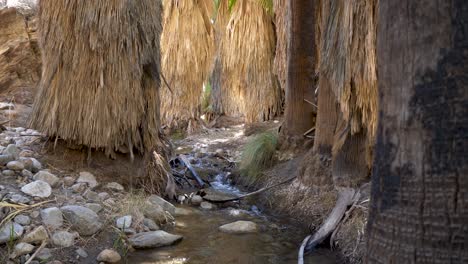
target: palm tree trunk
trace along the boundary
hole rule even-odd
[[[468,0],[418,1],[405,0],[401,1],[379,0],[378,57],[380,115],[372,183],[371,209],[368,224],[367,263],[466,263],[468,259],[468,157],[466,153],[468,127]]]

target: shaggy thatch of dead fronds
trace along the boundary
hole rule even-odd
[[[221,93],[222,109],[224,113],[230,116],[244,116],[247,122],[263,121],[271,119],[281,111],[281,92],[276,78],[273,73],[273,65],[275,50],[275,35],[272,20],[272,16],[264,7],[261,0],[237,0],[234,6],[221,43],[222,77]]]
[[[326,78],[330,83],[341,109],[344,119],[348,122],[351,134],[365,130],[369,136],[369,143],[373,144],[375,136],[377,123],[377,86],[376,63],[376,22],[375,13],[376,1],[340,0],[323,0],[321,15],[323,19],[321,28],[322,40],[320,59],[320,78]],[[342,144],[336,144],[335,149],[340,148]]]
[[[288,49],[287,36],[289,24],[289,6],[290,0],[274,0],[275,25],[276,31],[277,40],[276,45],[276,50],[274,62],[274,71],[279,81],[282,90],[284,90],[286,86],[286,78],[287,74],[286,70],[287,64],[287,53]]]
[[[207,9],[203,1],[193,0],[163,0],[164,12],[164,30],[161,37],[162,59],[162,72],[171,86],[172,92],[167,89],[163,89],[161,93],[161,110],[163,123],[171,127],[185,126],[190,121],[199,118],[203,84],[207,79],[212,62],[213,46],[213,32]]]
[[[159,94],[160,42],[162,6],[156,2],[148,0],[134,1],[92,1],[70,0],[68,1],[40,1],[39,19],[40,43],[43,54],[43,72],[32,115],[31,126],[49,135],[91,148],[104,150],[109,155],[120,148],[135,149],[142,154],[159,144]]]
[[[229,6],[229,0],[219,0],[218,4],[218,8],[216,13],[216,17],[214,25],[215,49],[215,59],[214,64],[213,71],[211,75],[210,81],[212,89],[211,96],[211,104],[214,112],[220,114],[218,113],[223,113],[222,93],[221,89],[222,83],[222,73],[223,75],[221,56],[221,43],[223,38],[226,31],[226,27],[230,17]]]

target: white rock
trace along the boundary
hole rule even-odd
[[[55,175],[47,171],[42,170],[44,171],[40,171],[36,174],[33,177],[34,180],[40,180],[48,183],[50,186],[55,187],[57,186],[59,182],[59,178]]]
[[[61,211],[56,207],[50,207],[52,208],[48,208],[41,210],[40,214],[43,222],[48,228],[53,230],[56,229],[60,228],[63,224],[63,216]]]
[[[98,186],[98,183],[94,175],[88,172],[80,172],[79,177],[77,180],[77,183],[87,183],[90,188],[94,188]]]
[[[201,209],[206,210],[210,210],[214,209],[214,205],[208,202],[205,201],[200,204]]]
[[[192,205],[196,205],[196,206],[201,204],[203,202],[203,198],[202,197],[198,195],[194,195],[190,200],[190,202]]]
[[[238,234],[251,233],[257,232],[257,224],[253,222],[249,221],[237,221],[232,223],[231,223],[223,225],[224,226],[219,227],[219,230],[226,233]]]
[[[52,189],[50,185],[43,181],[39,180],[30,183],[22,187],[21,190],[24,193],[34,197],[46,198],[50,196],[52,193]]]
[[[20,171],[24,169],[24,164],[22,162],[16,161],[11,161],[7,163],[7,168],[14,171]]]
[[[110,263],[118,263],[121,259],[121,258],[120,254],[113,250],[109,249],[104,249],[97,257],[97,261],[101,262]]]
[[[116,227],[120,229],[125,229],[130,228],[130,227],[132,223],[132,217],[131,215],[127,215],[122,217],[121,217],[116,220]]]

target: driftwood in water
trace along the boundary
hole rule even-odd
[[[200,178],[198,174],[192,166],[191,166],[190,162],[185,155],[181,154],[179,155],[179,159],[188,169],[197,182],[200,188],[204,188],[205,186],[205,182]]]
[[[312,235],[307,236],[304,240],[300,248],[298,256],[298,264],[304,264],[304,253],[309,252],[322,242],[333,232],[340,222],[346,212],[348,206],[352,205],[356,199],[360,199],[359,198],[360,193],[354,189],[348,188],[343,188],[338,191],[338,198],[334,208],[330,214],[316,233]]]
[[[286,183],[291,181],[295,179],[297,177],[295,176],[279,183],[275,184],[271,186],[265,187],[253,192],[233,198],[225,199],[211,199],[203,197],[204,200],[214,203],[222,203],[235,201],[240,200],[247,197],[253,196],[268,190]]]

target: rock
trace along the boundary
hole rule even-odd
[[[18,194],[13,194],[10,198],[13,202],[17,203],[28,204],[31,200],[28,198],[22,195]]]
[[[94,203],[88,203],[84,205],[86,206],[85,207],[89,208],[90,209],[96,213],[98,213],[102,210],[102,206],[100,204]]]
[[[187,216],[192,214],[193,212],[190,210],[183,208],[176,208],[175,211],[174,216]]]
[[[154,221],[159,224],[167,222],[166,221],[166,217],[165,213],[163,209],[159,204],[155,204],[147,202],[146,202],[144,207],[143,209],[143,213],[145,216],[146,217]]]
[[[20,151],[16,145],[15,144],[11,144],[6,147],[7,148],[3,151],[3,155],[11,155],[13,158],[15,160],[19,158]]]
[[[89,189],[82,195],[87,199],[87,200],[95,202],[99,202],[101,200],[98,194],[95,192]]]
[[[66,231],[58,231],[52,235],[52,244],[58,247],[70,247],[74,245],[74,241],[77,236],[76,234],[70,233]]]
[[[116,251],[109,249],[105,249],[96,257],[97,261],[101,262],[112,263],[116,263],[120,261],[121,260],[121,256]]]
[[[124,187],[120,184],[116,182],[112,182],[105,185],[106,190],[107,189],[118,192],[122,192],[124,191]]]
[[[169,212],[170,214],[174,214],[175,212],[175,206],[170,203],[164,199],[159,196],[155,195],[150,195],[152,196],[148,197],[148,201],[151,203],[160,205],[164,210]]]
[[[57,186],[59,182],[59,178],[55,175],[47,171],[40,171],[32,177],[35,180],[40,180],[45,182],[49,184],[50,186],[55,187]]]
[[[30,213],[30,217],[34,219],[38,218],[40,214],[40,212],[36,210],[37,211],[33,211]]]
[[[30,158],[20,157],[20,159],[19,159],[24,166],[24,169],[31,171],[33,166],[33,163],[31,159]],[[21,154],[20,155],[21,157]]]
[[[38,172],[42,169],[42,165],[38,160],[34,158],[30,158],[30,159],[32,162],[32,166],[31,171],[34,173]]]
[[[25,168],[23,163],[18,161],[11,161],[7,163],[7,168],[14,171],[20,171],[24,169]]]
[[[21,157],[27,158],[32,157],[34,156],[34,152],[31,150],[22,150],[19,155]]]
[[[94,175],[88,172],[80,172],[79,177],[77,180],[77,183],[84,183],[88,184],[89,187],[93,189],[94,188],[98,186],[98,183]]]
[[[102,192],[98,194],[100,200],[102,201],[106,200],[110,198],[110,195],[106,192]]]
[[[14,176],[16,175],[15,171],[11,170],[3,170],[2,173],[4,176]]]
[[[191,204],[196,206],[200,205],[203,201],[203,198],[202,197],[198,195],[194,195],[191,199],[190,202]]]
[[[48,248],[44,248],[37,254],[35,259],[39,260],[41,262],[39,263],[44,263],[49,260],[53,257],[52,254],[51,250]]]
[[[31,223],[31,220],[29,216],[20,214],[21,215],[17,215],[14,219],[14,223],[15,222],[23,226],[28,225]]]
[[[208,202],[205,201],[200,204],[201,209],[206,210],[210,210],[214,209],[214,205]]]
[[[26,243],[21,242],[16,245],[15,244],[13,255],[16,257],[14,258],[31,253],[34,249],[35,248],[33,245]]]
[[[237,221],[232,223],[231,223],[223,225],[224,226],[219,227],[219,230],[226,233],[238,234],[251,233],[257,232],[257,224],[253,222],[249,221]]]
[[[24,229],[22,226],[16,223],[14,223],[10,222],[6,224],[1,228],[0,229],[0,244],[2,244],[8,242],[12,239],[13,240],[15,240],[23,235]]]
[[[46,198],[50,196],[52,192],[52,189],[50,185],[43,181],[39,180],[30,183],[22,187],[21,190],[24,193],[34,197]]]
[[[73,185],[72,184],[71,188],[73,192],[78,193],[82,193],[86,188],[86,184],[84,183],[78,183]]]
[[[239,217],[244,217],[248,215],[248,211],[238,209],[234,209],[233,208],[229,209],[228,213],[230,216]]]
[[[130,227],[132,223],[132,217],[131,215],[127,215],[122,217],[121,217],[116,220],[116,227],[120,229],[125,229],[130,228]]]
[[[22,238],[22,242],[29,243],[33,243],[33,244],[42,242],[43,241],[48,239],[49,237],[47,231],[44,227],[45,226],[39,226],[29,233],[25,235],[23,239]]]
[[[76,252],[76,254],[82,258],[86,258],[88,257],[88,253],[82,248],[78,248],[75,252]]]
[[[152,220],[148,218],[144,218],[143,223],[150,231],[156,231],[160,229],[160,227]]]
[[[40,214],[42,219],[42,222],[49,228],[53,230],[56,229],[60,228],[63,224],[63,219],[62,212],[56,207],[50,207],[52,208],[43,209]]]
[[[31,179],[33,177],[33,173],[30,171],[26,169],[25,169],[21,171],[21,175],[24,177]]]
[[[68,187],[72,186],[75,182],[75,178],[68,176],[69,177],[64,177],[63,180],[65,186]]]
[[[7,155],[3,154],[1,155],[0,156],[0,165],[5,165],[9,162],[13,161],[16,159],[11,155]]]
[[[66,220],[71,223],[72,227],[77,230],[80,235],[89,236],[94,234],[102,228],[102,224],[99,219],[96,213],[90,209],[80,206],[70,205],[72,206],[65,206],[61,208],[61,210]]]
[[[161,230],[156,231],[146,232],[140,233],[128,239],[131,246],[137,249],[155,248],[172,245],[178,242],[184,238],[179,235],[173,235]]]

